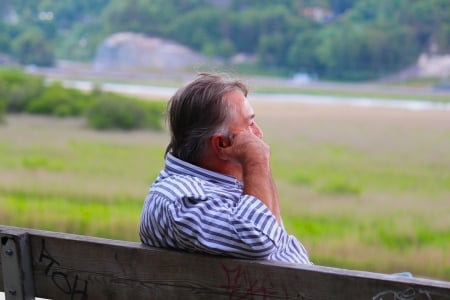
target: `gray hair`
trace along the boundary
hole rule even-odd
[[[248,89],[245,84],[238,80],[235,80],[220,74],[200,73],[197,78],[185,86],[179,89],[171,98],[168,104],[167,111],[167,118],[171,136],[171,139],[166,149],[166,154],[169,152],[181,159],[190,163],[197,164],[205,152],[209,138],[216,133],[221,133],[226,134],[228,130],[225,126],[227,123],[235,114],[234,106],[230,105],[228,101],[225,101],[225,95],[234,90],[240,90],[247,97]]]

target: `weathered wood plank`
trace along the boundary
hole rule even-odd
[[[34,299],[33,276],[31,266],[31,257],[29,249],[27,234],[23,234],[19,235],[2,235],[0,246],[1,273],[5,275],[1,277],[2,285],[2,289],[5,290],[6,299]]]
[[[335,299],[370,299],[374,300],[389,299],[431,299],[435,300],[450,299],[450,282],[437,281],[415,278],[398,278],[388,275],[317,266],[307,266],[233,259],[191,254],[145,247],[137,243],[58,233],[33,230],[27,230],[32,251],[32,261],[36,296],[57,299],[141,299],[145,298],[158,299]],[[23,234],[23,229],[0,226],[0,234]]]
[[[3,274],[3,267],[1,255],[0,256],[0,291],[4,291],[5,290],[3,282],[4,281]]]

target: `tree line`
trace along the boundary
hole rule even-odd
[[[260,69],[278,70],[287,74],[302,72],[332,79],[353,80],[374,78],[398,71],[415,62],[422,52],[450,53],[450,0],[302,0],[145,0],[85,0],[69,1],[47,0],[4,0],[0,6],[2,20],[0,24],[0,52],[10,54],[24,64],[52,65],[56,57],[75,60],[91,60],[99,43],[110,34],[121,31],[132,31],[174,40],[210,56],[229,58],[238,53],[250,54],[257,57],[256,63]]]

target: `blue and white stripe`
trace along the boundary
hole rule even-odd
[[[151,187],[145,201],[141,217],[140,230],[140,238],[143,244],[157,247],[178,249],[191,252],[197,252],[251,259],[263,259],[296,263],[311,264],[306,251],[302,244],[293,236],[289,235],[277,222],[270,210],[258,199],[250,195],[243,195],[243,184],[233,177],[207,170],[180,160],[168,153],[165,166]]]

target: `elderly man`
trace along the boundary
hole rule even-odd
[[[282,224],[277,190],[271,173],[269,147],[263,140],[263,132],[255,121],[255,114],[246,97],[248,89],[242,82],[217,74],[203,74],[178,90],[168,103],[168,121],[171,135],[171,139],[166,151],[165,166],[151,187],[145,201],[141,217],[140,236],[142,243],[150,246],[250,259],[262,259],[307,264],[311,264],[305,249],[297,239],[286,232]]]

